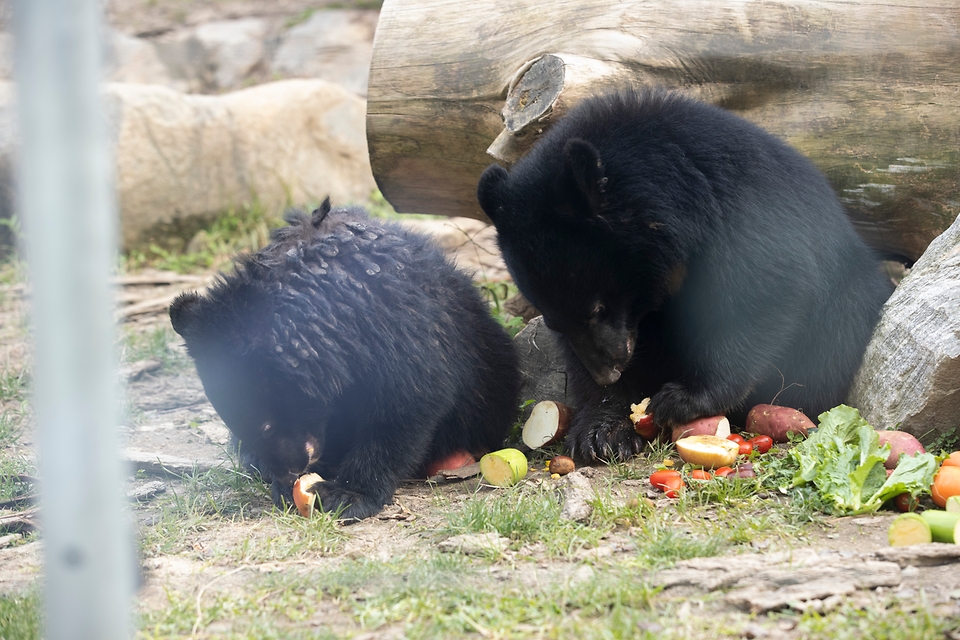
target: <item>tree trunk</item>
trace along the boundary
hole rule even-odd
[[[543,3],[530,0],[385,0],[375,38],[368,97],[367,132],[373,172],[384,196],[400,211],[483,218],[474,193],[481,172],[495,158],[506,164],[520,156],[560,113],[583,98],[623,84],[666,86],[739,113],[800,149],[828,176],[866,240],[884,252],[916,260],[933,238],[948,227],[960,211],[960,42],[960,7],[955,0],[920,0],[904,6],[881,0],[621,0],[556,0],[545,14]]]

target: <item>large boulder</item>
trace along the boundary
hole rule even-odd
[[[283,35],[272,61],[271,71],[283,77],[315,77],[339,83],[362,96],[366,95],[374,33],[380,12],[373,10],[344,10],[317,10],[303,23],[293,27]]]
[[[192,92],[213,92],[238,88],[251,77],[255,70],[265,67],[267,53],[266,40],[270,29],[266,20],[255,18],[208,22],[192,28],[179,30],[162,35],[154,41],[142,40],[146,46],[154,47],[158,56],[179,88],[181,84]],[[157,82],[168,83],[159,74]]]
[[[933,241],[900,284],[884,308],[881,319],[867,348],[861,368],[852,386],[848,403],[859,408],[863,416],[876,428],[904,430],[914,435],[927,445],[954,446],[960,443],[960,218]]]
[[[376,187],[370,169],[364,132],[364,101],[338,85],[319,80],[286,80],[217,96],[183,94],[161,86],[116,84],[106,86],[107,111],[115,142],[122,237],[125,247],[151,239],[151,234],[193,216],[207,216],[256,201],[271,211],[290,203],[318,202],[328,194],[335,204],[366,201]]]

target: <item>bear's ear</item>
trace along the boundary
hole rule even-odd
[[[492,164],[485,170],[480,179],[478,186],[477,195],[480,206],[486,214],[495,223],[504,211],[504,187],[509,175],[504,168],[496,164]]]
[[[599,215],[605,187],[607,182],[602,161],[598,150],[588,142],[582,139],[572,138],[565,143],[563,152],[565,169],[568,179],[573,182],[594,215]]]
[[[195,333],[196,326],[199,314],[199,304],[201,300],[200,296],[196,292],[181,293],[173,302],[170,307],[169,312],[172,325],[175,331],[182,336],[186,338],[188,334]]]

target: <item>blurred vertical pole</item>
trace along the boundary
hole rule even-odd
[[[117,426],[118,422],[112,301],[109,276],[115,260],[115,198],[112,188],[113,166],[99,90],[101,47],[100,0],[16,0],[14,6],[15,50],[21,137],[19,199],[32,292],[31,310],[35,344],[33,396],[39,431],[45,602],[44,635],[48,639],[75,638],[109,640],[129,637],[133,568],[129,524],[123,510]]]

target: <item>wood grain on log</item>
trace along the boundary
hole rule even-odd
[[[373,170],[380,189],[398,211],[484,218],[474,195],[479,176],[492,159],[486,149],[520,120],[504,122],[502,114],[510,87],[534,88],[551,107],[530,122],[542,120],[542,127],[520,128],[530,140],[501,139],[493,151],[507,158],[536,138],[537,131],[580,98],[626,83],[665,86],[736,111],[799,148],[827,174],[867,241],[883,251],[915,259],[960,213],[960,6],[953,0],[918,0],[907,5],[878,0],[719,0],[626,0],[612,4],[603,0],[557,0],[544,20],[543,4],[532,0],[385,0],[375,40],[368,97],[367,134]],[[514,104],[512,116],[533,115]],[[522,77],[539,61],[538,76]]]

